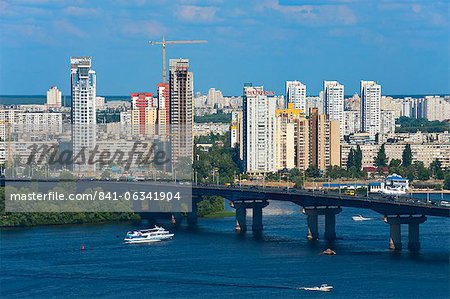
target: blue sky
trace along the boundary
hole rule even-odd
[[[378,0],[281,0],[209,0],[204,1],[186,0],[111,0],[107,1],[69,0],[0,0],[0,94],[44,94],[51,85],[58,85],[66,95],[70,91],[69,70],[69,56],[93,56],[93,67],[97,72],[97,93],[104,95],[126,95],[135,91],[155,91],[156,85],[161,79],[161,51],[159,47],[148,45],[148,41],[161,39],[163,34],[168,39],[206,39],[210,43],[202,45],[176,45],[168,47],[168,58],[190,58],[195,80],[195,91],[206,92],[210,86],[220,89],[227,95],[240,95],[244,81],[262,85],[280,94],[284,92],[284,80],[299,80],[307,84],[307,94],[317,94],[322,87],[323,80],[337,80],[344,84],[348,95],[359,91],[359,80],[375,80],[382,84],[383,94],[403,94],[450,93],[450,19],[450,5],[448,1]]]

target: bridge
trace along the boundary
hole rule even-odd
[[[390,226],[390,234],[389,247],[393,250],[402,250],[401,233],[401,225],[408,225],[408,249],[415,251],[420,249],[420,235],[419,226],[427,220],[427,216],[442,217],[450,217],[450,207],[428,201],[421,200],[408,197],[391,197],[385,198],[379,195],[353,196],[337,193],[320,191],[249,186],[250,187],[238,186],[203,185],[197,185],[157,182],[120,182],[101,181],[93,183],[96,185],[113,183],[115,190],[123,192],[130,190],[135,185],[163,188],[171,187],[192,189],[192,212],[187,213],[187,220],[189,225],[197,225],[197,204],[201,201],[203,196],[220,196],[230,201],[236,212],[236,230],[240,232],[247,232],[247,211],[252,209],[252,219],[251,228],[253,232],[261,232],[263,228],[263,209],[269,205],[269,201],[280,201],[291,202],[302,207],[302,213],[306,215],[308,229],[307,238],[313,241],[319,239],[318,222],[319,215],[325,217],[325,229],[324,236],[325,240],[331,241],[336,238],[336,215],[340,213],[343,207],[370,209],[384,216],[384,222]],[[181,219],[181,213],[151,213],[141,212],[142,217],[157,218],[172,215],[178,223]],[[9,183],[30,184],[31,180],[22,180],[18,179],[10,180],[0,179],[0,186],[5,186],[5,180]],[[56,182],[59,180],[37,180],[33,182],[48,183]],[[93,182],[85,181],[91,187]]]
[[[253,232],[259,232],[263,230],[263,223],[262,210],[269,205],[269,200],[292,202],[302,207],[302,213],[306,215],[308,228],[307,239],[316,241],[319,237],[318,224],[318,216],[325,216],[325,229],[324,236],[325,240],[331,241],[336,238],[336,215],[342,211],[342,207],[352,207],[372,210],[384,216],[384,220],[390,227],[390,236],[389,247],[393,250],[402,250],[401,235],[401,225],[408,225],[408,248],[413,251],[420,250],[420,242],[419,225],[427,220],[427,216],[450,217],[450,207],[443,206],[438,204],[406,197],[392,198],[394,197],[385,198],[379,195],[361,196],[362,195],[351,196],[335,193],[326,193],[321,191],[290,189],[284,188],[230,187],[214,185],[192,185],[192,192],[193,200],[192,211],[188,216],[188,221],[191,225],[196,223],[197,203],[202,200],[202,196],[220,196],[230,201],[236,212],[236,230],[242,232],[247,231],[247,210],[252,209],[252,223],[251,227]]]

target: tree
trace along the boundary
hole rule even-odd
[[[355,165],[359,172],[362,168],[362,152],[360,147],[358,144],[355,154]]]
[[[447,174],[445,178],[443,188],[447,190],[450,190],[450,174]]]
[[[402,156],[402,166],[405,167],[409,167],[412,163],[412,153],[410,144],[406,144],[406,145],[403,151]]]
[[[441,161],[436,158],[430,165],[429,168],[430,173],[434,178],[439,179],[444,179],[444,173],[442,170],[442,165]]]
[[[389,164],[390,169],[391,167],[395,168],[400,167],[401,163],[402,163],[401,160],[397,159],[392,159]]]
[[[306,170],[306,175],[309,177],[315,177],[313,178],[320,177],[320,171],[317,167],[311,166]]]
[[[375,165],[378,167],[382,167],[387,166],[387,157],[385,151],[385,145],[383,144],[378,152],[376,157],[375,160]]]
[[[348,153],[347,165],[347,169],[349,169],[353,166],[355,166],[355,152],[353,148],[351,148],[349,154]]]
[[[417,161],[413,163],[414,171],[414,176],[419,180],[427,180],[430,178],[430,174],[429,170],[425,167],[423,162],[421,161]]]

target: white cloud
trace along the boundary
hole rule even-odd
[[[207,6],[182,5],[177,12],[177,16],[181,19],[185,21],[194,22],[213,22],[218,20],[217,16],[216,18],[217,7]]]
[[[156,21],[137,21],[131,20],[121,25],[121,30],[123,34],[130,36],[134,36],[155,37],[160,37],[167,33],[167,28],[160,23]]]
[[[89,8],[74,6],[70,6],[65,8],[64,7],[63,11],[65,14],[75,16],[85,16],[94,15],[98,14],[98,13],[97,9],[93,8]]]
[[[260,11],[265,9],[269,9],[277,11],[281,13],[286,17],[298,23],[305,25],[319,26],[324,25],[353,25],[357,23],[358,19],[356,14],[346,5],[334,5],[331,3],[327,5],[280,5],[277,0],[267,0],[261,3],[256,9]]]
[[[52,23],[55,29],[55,30],[64,34],[73,35],[77,37],[85,37],[87,36],[86,32],[85,32],[78,27],[66,20],[57,20]]]

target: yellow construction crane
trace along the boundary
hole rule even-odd
[[[166,45],[169,44],[194,44],[207,43],[207,41],[205,40],[170,40],[166,41],[164,36],[161,41],[150,41],[149,44],[152,45],[162,45],[162,73],[163,83],[166,83]]]

